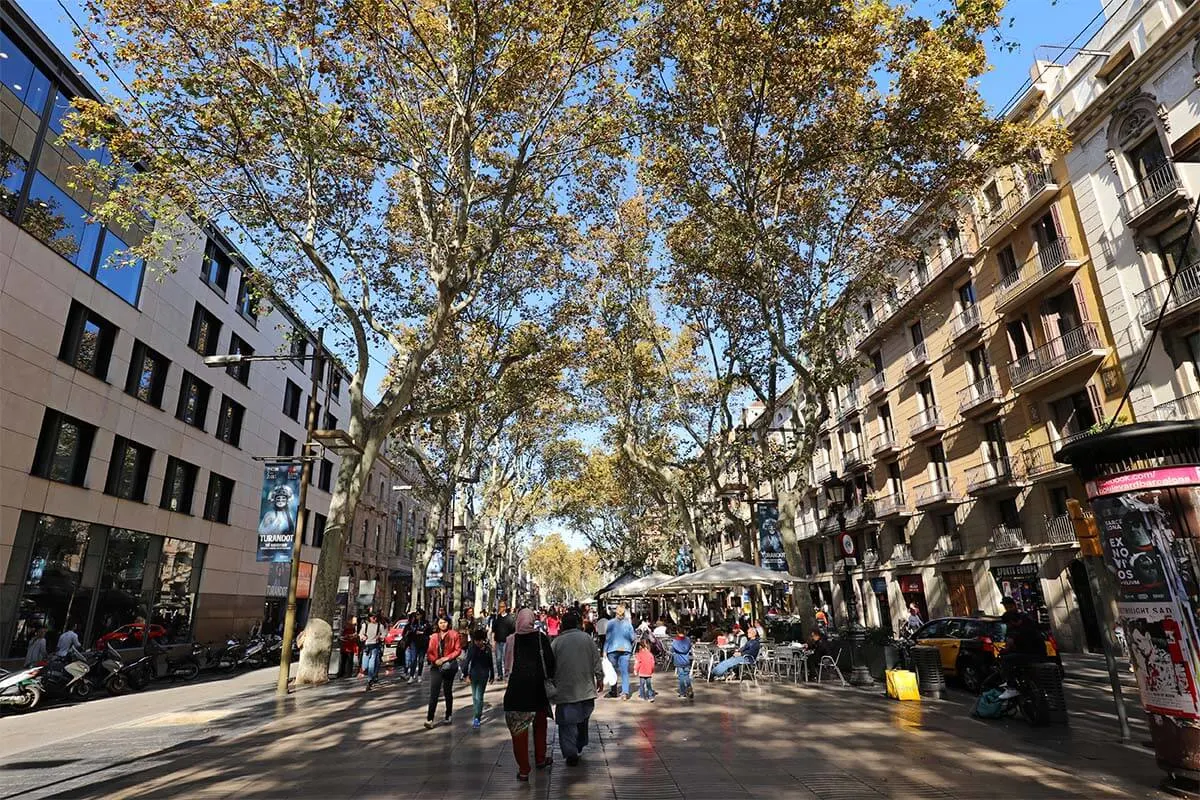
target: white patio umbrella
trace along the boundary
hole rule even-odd
[[[806,579],[781,572],[765,569],[742,561],[728,561],[688,574],[682,575],[648,589],[647,594],[662,594],[683,593],[741,586],[766,586],[787,582],[804,582]]]
[[[631,582],[618,586],[609,593],[610,597],[631,598],[637,598],[646,596],[648,590],[667,581],[672,580],[672,576],[656,571]]]

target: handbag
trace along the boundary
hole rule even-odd
[[[555,703],[558,691],[555,680],[547,672],[542,644],[543,637],[539,634],[536,644],[538,649],[539,657],[543,674],[544,691],[548,702]]]
[[[443,675],[449,676],[454,674],[458,666],[456,660],[451,660],[444,663],[440,666],[440,670]],[[444,657],[444,648],[445,634],[437,633],[438,643],[438,658]]]

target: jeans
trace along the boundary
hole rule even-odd
[[[408,676],[413,677],[420,675],[423,671],[424,661],[424,654],[420,648],[415,645],[410,644],[407,649],[406,654],[406,669]]]
[[[433,722],[440,693],[444,696],[445,706],[445,718],[449,720],[452,713],[454,681],[457,670],[456,662],[447,662],[450,669],[446,670],[435,666],[431,668],[430,695],[427,716],[427,720]]]
[[[572,703],[564,703],[556,705],[556,721],[558,729],[560,749],[564,758],[569,760],[578,758],[589,741],[589,719],[594,710],[595,703],[594,699]]]
[[[365,646],[363,653],[363,669],[369,682],[374,682],[376,679],[381,658],[381,645],[374,644]]]
[[[629,665],[630,655],[627,651],[615,651],[607,654],[608,658],[614,669],[620,677],[621,694],[628,696],[630,693]]]
[[[680,695],[685,695],[688,690],[692,688],[692,679],[690,673],[690,668],[685,666],[676,666],[676,672],[678,683],[678,691]]]
[[[711,678],[718,678],[722,677],[736,667],[751,663],[748,657],[741,655],[737,655],[722,661],[713,668]]]
[[[639,688],[638,692],[639,698],[647,700],[652,699],[656,694],[652,686],[652,677],[643,677],[639,676]]]
[[[488,681],[486,678],[471,678],[471,682],[473,709],[473,718],[478,719],[481,717],[484,704],[484,699]]]
[[[505,674],[504,668],[507,642],[502,640],[496,640],[494,650],[494,668],[496,677],[500,679],[505,679]]]

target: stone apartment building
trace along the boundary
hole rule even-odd
[[[281,619],[288,568],[255,560],[264,457],[299,457],[313,369],[319,373],[318,428],[335,429],[347,419],[344,371],[334,359],[313,357],[316,338],[297,313],[268,292],[256,298],[250,263],[218,232],[197,230],[175,245],[188,255],[173,273],[153,263],[115,267],[111,257],[137,234],[107,228],[87,219],[89,196],[71,187],[68,165],[103,155],[56,142],[71,96],[96,96],[70,63],[17,7],[6,3],[0,11],[0,154],[0,489],[0,659],[20,657],[33,626],[76,623],[85,642],[141,615],[179,636],[210,640],[262,623],[270,629]],[[370,601],[384,608],[392,587],[412,578],[404,543],[431,515],[410,489],[403,470],[381,460],[355,523],[368,535],[350,544],[346,577],[373,580]],[[310,518],[301,560],[300,606],[304,616],[339,457],[327,449],[314,464],[308,499]],[[205,356],[226,353],[281,355],[284,360],[207,368]]]

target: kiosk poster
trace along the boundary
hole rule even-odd
[[[266,464],[264,468],[263,488],[260,501],[260,522],[258,526],[257,562],[290,562],[297,528],[301,466],[297,464]]]
[[[766,569],[783,572],[787,572],[787,565],[778,520],[779,513],[777,504],[773,502],[759,502],[756,507],[761,561],[761,566]]]
[[[1172,522],[1177,512],[1165,495],[1179,490],[1141,487],[1137,490],[1093,499],[1092,506],[1103,543],[1107,567],[1116,579],[1118,612],[1128,640],[1143,705],[1148,712],[1189,720],[1200,720],[1200,691],[1197,686],[1197,676],[1200,672],[1200,654],[1197,650],[1197,625],[1189,590],[1193,583],[1190,541],[1177,538]]]

